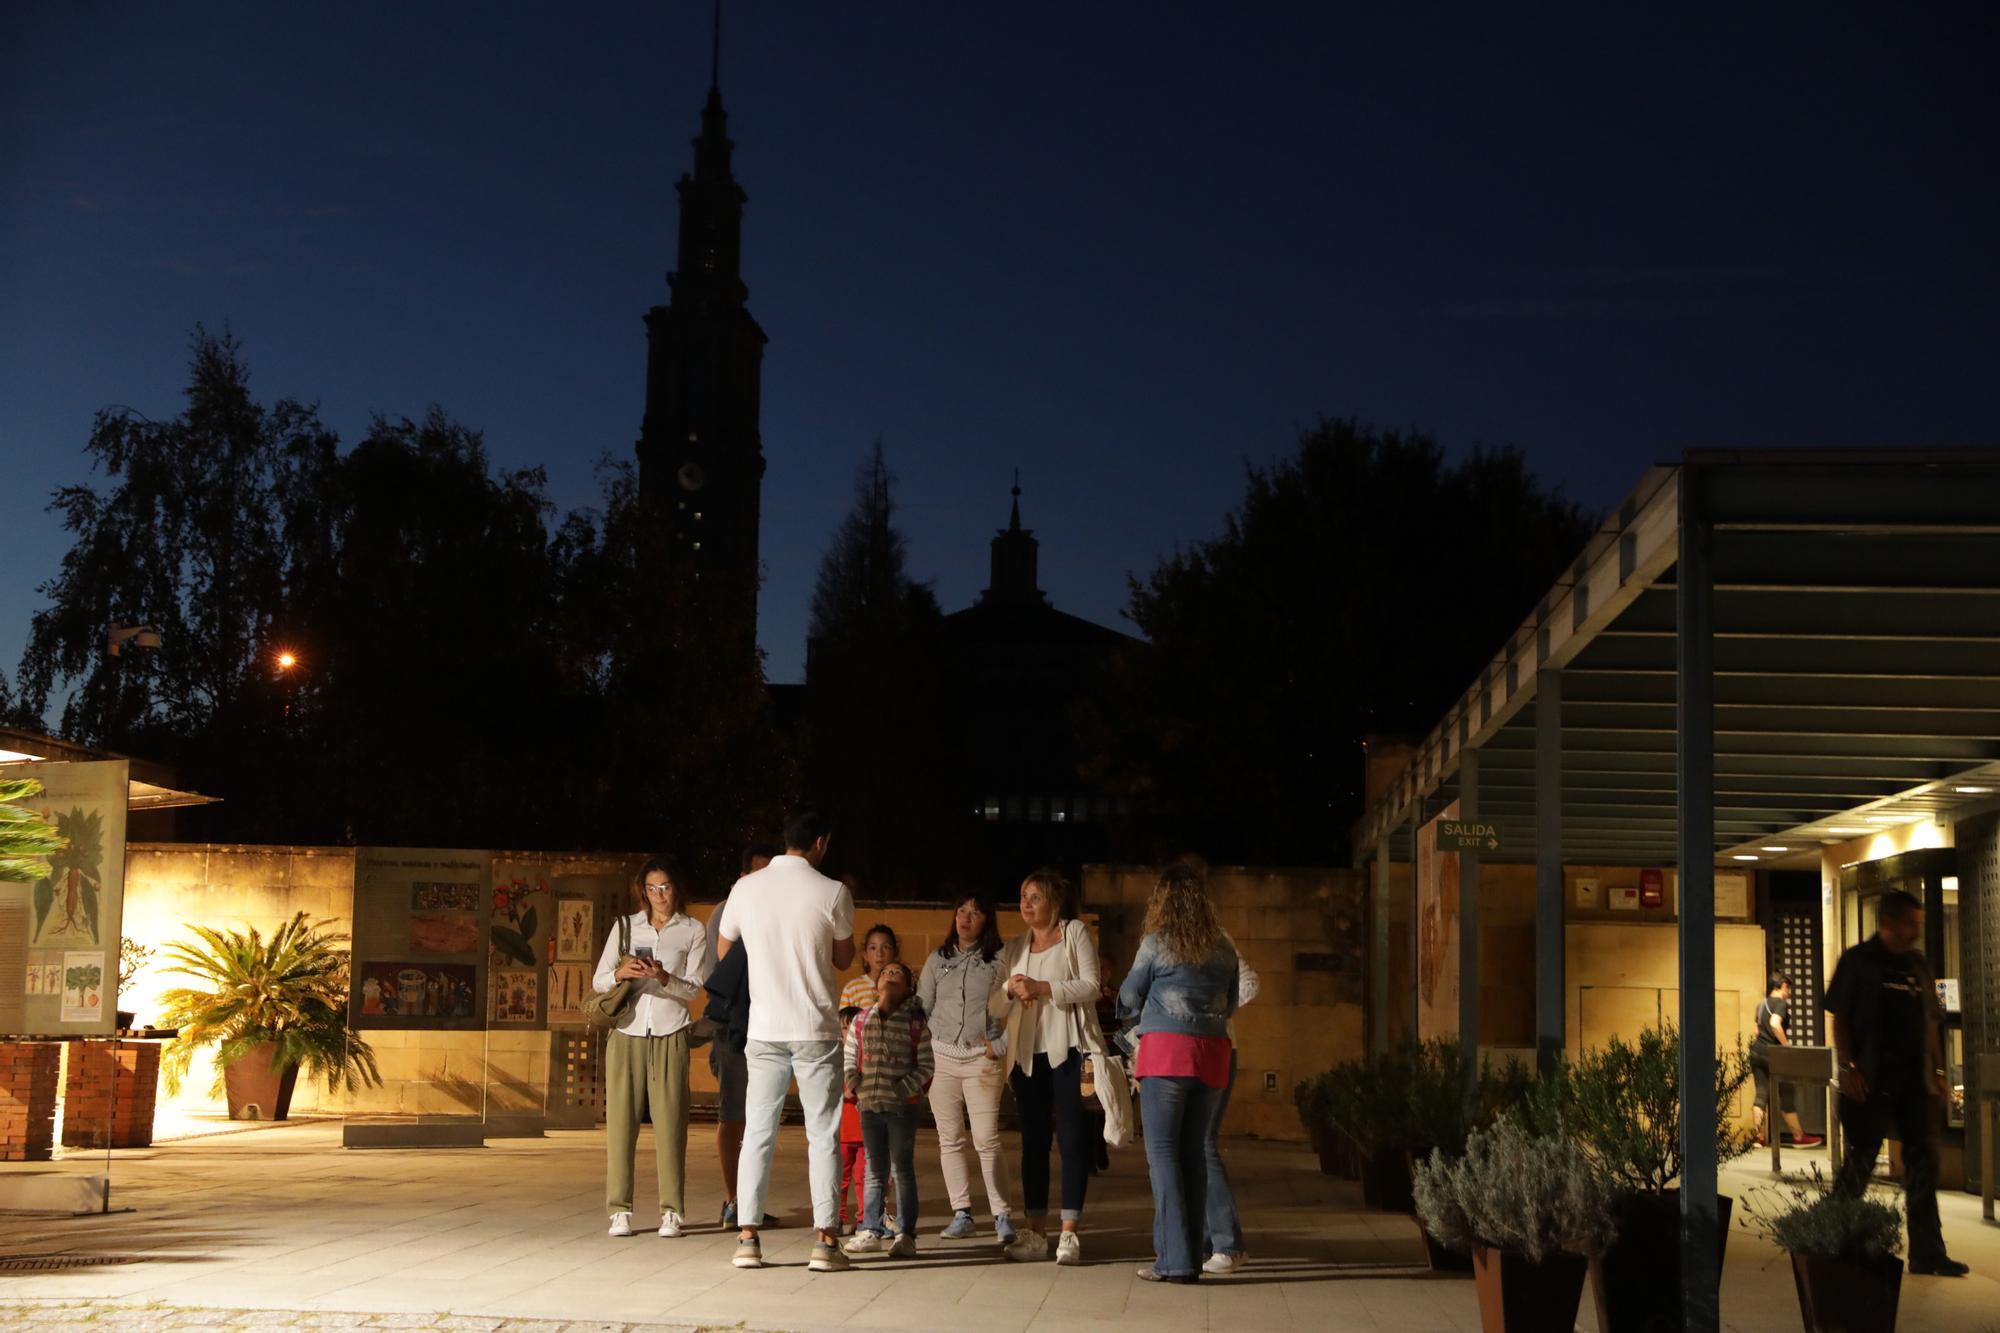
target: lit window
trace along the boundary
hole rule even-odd
[[[702,519],[703,515],[701,511],[694,511],[693,518],[697,521]]]
[[[1001,814],[1001,802],[997,796],[988,796],[983,799],[979,812],[986,822],[998,822]]]
[[[1050,798],[1050,816],[1051,822],[1061,823],[1068,822],[1068,803],[1066,798]]]
[[[693,549],[697,551],[701,550],[702,543],[696,540],[693,544]]]

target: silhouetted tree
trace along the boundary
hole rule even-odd
[[[539,469],[493,472],[479,434],[435,409],[421,421],[381,419],[345,454],[308,406],[255,403],[237,342],[196,330],[187,410],[163,424],[122,409],[100,414],[87,451],[112,484],[63,488],[54,502],[75,539],[32,630],[20,675],[23,712],[39,719],[60,696],[64,736],[174,762],[187,782],[226,801],[185,816],[186,831],[227,839],[539,848],[672,846],[693,858],[705,883],[728,882],[743,842],[771,831],[792,770],[767,716],[759,663],[727,597],[704,609],[679,604],[691,584],[646,555],[651,534],[628,467],[608,471],[604,509],[555,519]],[[114,621],[159,627],[160,649],[107,657],[104,631]]]
[[[742,646],[755,640],[747,599],[727,595],[696,597],[697,582],[676,569],[629,462],[606,463],[603,510],[571,515],[556,536],[565,575],[559,609],[564,676],[589,702],[573,729],[583,751],[568,770],[571,785],[564,798],[595,846],[670,847],[684,857],[703,892],[718,892],[734,882],[743,846],[775,837],[785,805],[797,794],[796,761],[774,722],[762,677],[761,655]]]
[[[1247,493],[1220,536],[1177,553],[1132,586],[1128,615],[1150,640],[1150,648],[1127,655],[1101,703],[1098,776],[1141,798],[1136,855],[1168,855],[1193,846],[1213,858],[1260,863],[1326,863],[1344,858],[1348,829],[1361,812],[1363,736],[1426,731],[1581,549],[1595,524],[1582,510],[1536,480],[1518,449],[1480,449],[1451,465],[1436,442],[1421,434],[1363,429],[1350,421],[1325,421],[1302,434],[1296,454],[1269,468],[1248,468]]]
[[[325,548],[315,497],[323,493],[335,461],[335,442],[312,408],[288,399],[267,408],[254,402],[237,340],[196,327],[184,412],[161,423],[122,407],[99,412],[85,452],[114,484],[103,490],[80,484],[59,489],[52,505],[74,540],[55,578],[42,586],[50,604],[35,615],[19,674],[17,710],[39,719],[62,691],[61,733],[82,743],[167,757],[210,781],[226,769],[258,706],[252,686],[272,650],[271,627],[284,614],[286,585],[300,557]],[[107,632],[114,623],[155,626],[162,636],[159,648],[107,654]]]
[[[957,755],[956,729],[948,715],[941,663],[941,611],[931,587],[908,576],[903,537],[895,526],[894,480],[879,442],[857,473],[854,504],[823,556],[811,608],[808,650],[809,713],[806,746],[807,789],[834,805],[841,822],[834,844],[837,867],[856,876],[863,897],[883,899],[932,897],[955,868],[962,815],[950,802],[956,786],[947,779]]]

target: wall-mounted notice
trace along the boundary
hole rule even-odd
[[[67,845],[49,857],[49,873],[31,882],[0,882],[0,932],[10,947],[0,948],[0,1031],[29,1036],[109,1035],[115,1028],[115,965],[122,921],[130,763],[120,761],[40,762],[0,765],[0,779],[34,779],[44,790],[18,803],[55,828]]]
[[[484,935],[491,854],[477,849],[357,848],[354,919],[354,986],[350,998],[350,1021],[358,1028],[480,1029],[486,1024],[481,1001],[485,983]]]
[[[1750,876],[1742,872],[1716,870],[1714,875],[1715,891],[1715,917],[1719,920],[1747,918],[1750,914]]]
[[[1636,912],[1640,906],[1640,890],[1636,887],[1615,887],[1610,890],[1610,906],[1615,910]]]
[[[1600,879],[1593,876],[1586,877],[1581,876],[1575,880],[1576,906],[1582,909],[1598,909],[1602,904],[1602,888]]]

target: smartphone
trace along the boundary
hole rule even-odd
[[[644,961],[651,962],[654,957],[654,951],[652,946],[639,945],[634,948],[634,955]]]

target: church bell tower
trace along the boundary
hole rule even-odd
[[[680,215],[676,271],[668,275],[670,302],[647,311],[648,364],[644,420],[637,444],[641,497],[661,529],[669,577],[683,584],[683,603],[742,627],[755,640],[761,482],[765,467],[759,426],[761,359],[766,336],[747,308],[748,290],[741,277],[741,224],[746,195],[731,173],[732,150],[719,85],[719,5],[715,63],[691,170],[677,182]]]

